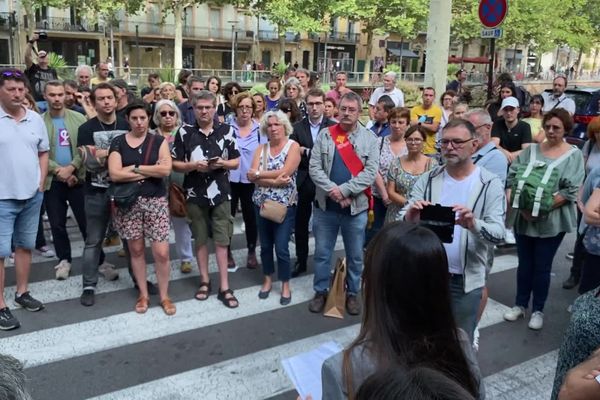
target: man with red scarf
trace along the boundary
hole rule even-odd
[[[346,279],[347,289],[346,308],[349,314],[357,316],[360,312],[360,303],[357,296],[360,288],[360,278],[363,266],[363,254],[364,232],[370,216],[372,217],[373,200],[370,187],[374,181],[378,169],[379,157],[378,141],[374,134],[362,126],[358,121],[362,110],[362,99],[353,91],[342,96],[339,106],[339,123],[323,130],[319,134],[312,150],[309,167],[309,174],[316,187],[316,205],[313,218],[313,230],[316,245],[314,257],[315,272],[314,283],[315,297],[309,302],[309,311],[318,313],[323,310],[329,288],[331,259],[338,233],[341,229],[346,254],[347,274]]]

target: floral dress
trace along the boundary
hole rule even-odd
[[[256,206],[260,207],[265,200],[270,199],[285,204],[289,207],[297,204],[296,187],[296,180],[297,170],[291,176],[291,182],[286,187],[268,187],[256,186],[253,196],[253,201]],[[294,141],[289,139],[279,154],[272,156],[270,149],[270,144],[263,145],[259,163],[259,170],[279,170],[283,168],[288,154],[291,147]],[[267,167],[263,167],[264,154],[265,148],[268,153],[267,162]]]
[[[393,161],[398,158],[408,153],[406,146],[401,150],[399,154],[395,154],[392,149],[390,143],[390,136],[386,136],[378,139],[380,152],[379,167],[379,172],[383,179],[385,186],[387,183],[388,175],[388,171]],[[374,183],[372,186],[373,195],[376,197],[381,198],[381,195],[378,190]]]
[[[395,182],[395,188],[397,192],[406,198],[408,198],[413,187],[417,180],[422,174],[416,174],[414,175],[404,170],[400,161],[400,157],[394,159],[389,168],[387,177],[388,181],[392,181]],[[403,207],[395,203],[391,203],[388,207],[384,223],[388,223],[396,221],[400,219],[399,215],[402,208]],[[430,158],[427,162],[424,173],[433,168],[436,164],[433,159]]]

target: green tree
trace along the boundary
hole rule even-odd
[[[332,3],[331,10],[332,16],[342,16],[362,23],[362,29],[367,37],[367,42],[365,71],[365,81],[369,80],[370,70],[370,65],[373,47],[373,38],[375,34],[395,33],[404,39],[412,39],[425,27],[429,9],[429,0],[390,0],[385,2],[368,0],[340,0]]]

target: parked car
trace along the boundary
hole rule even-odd
[[[574,100],[576,107],[574,118],[575,125],[572,133],[566,137],[566,141],[571,144],[574,144],[581,148],[587,139],[587,125],[593,118],[599,115],[600,111],[599,105],[600,99],[600,91],[598,88],[586,87],[575,87],[565,91],[566,96]],[[545,91],[551,93],[552,89],[548,89]]]

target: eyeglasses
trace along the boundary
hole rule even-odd
[[[481,124],[474,127],[475,131],[476,130],[482,127],[487,126],[491,126],[491,124],[487,123],[483,123],[485,124]]]
[[[254,108],[251,106],[238,106],[237,108],[241,110],[251,110]]]
[[[291,112],[291,109],[287,108],[280,108],[279,110],[285,113],[287,113]]]
[[[233,95],[235,95],[239,93],[240,92],[236,90],[232,90],[231,93]]]
[[[19,71],[6,71],[2,73],[3,78],[4,77],[21,77],[24,75]]]
[[[174,111],[161,111],[160,114],[161,117],[166,117],[167,115],[172,117],[176,115],[176,112]]]
[[[449,144],[452,143],[452,147],[457,149],[463,147],[465,143],[472,141],[475,138],[470,138],[465,140],[459,139],[439,139],[438,144],[442,147],[448,147]]]

